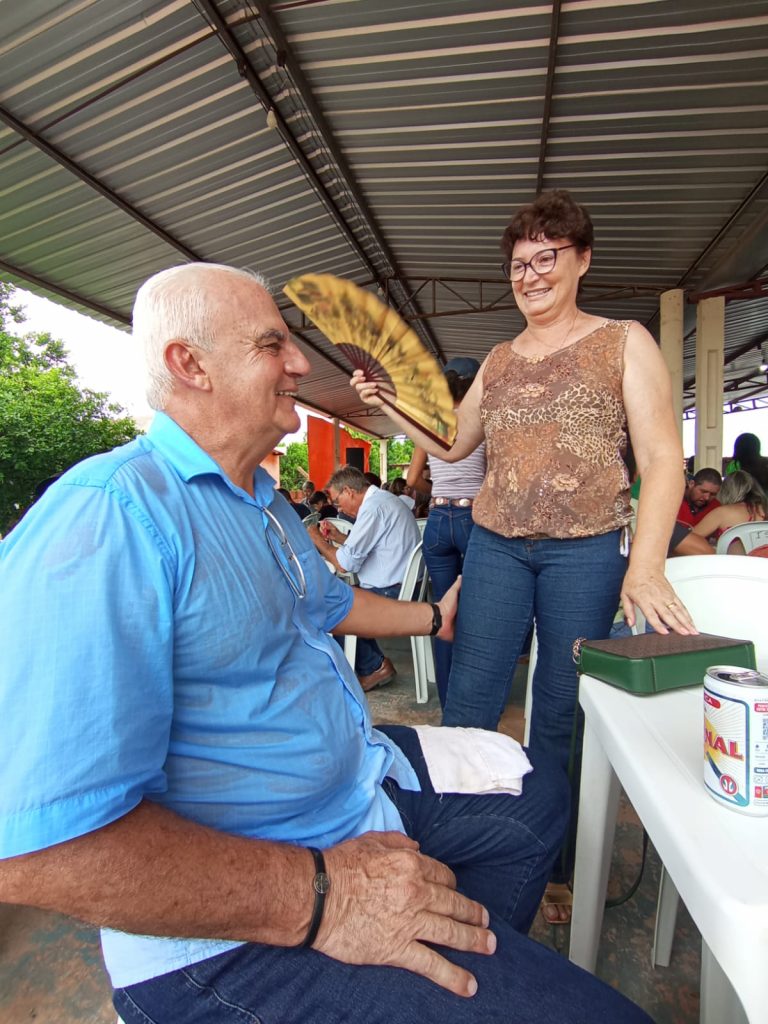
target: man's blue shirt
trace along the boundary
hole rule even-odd
[[[407,788],[419,788],[411,767],[390,741],[372,729],[366,700],[339,646],[327,635],[351,610],[352,590],[329,573],[300,522],[263,470],[256,471],[254,498],[230,482],[218,465],[171,419],[159,413],[146,437],[75,466],[50,489],[0,545],[0,628],[4,631],[0,699],[0,725],[5,753],[0,766],[0,858],[44,848],[102,827],[149,798],[199,823],[241,835],[325,847],[371,829],[403,829],[399,815],[380,787],[387,773]],[[234,942],[151,938],[104,932],[105,959],[115,986],[124,986],[221,952]],[[278,518],[303,566],[308,591],[303,599],[295,597],[266,539],[266,506]]]

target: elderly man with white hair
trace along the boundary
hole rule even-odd
[[[339,1022],[619,1021],[636,1024],[649,1019],[612,990],[525,937],[565,828],[567,787],[557,768],[535,764],[520,796],[435,793],[414,729],[373,729],[363,692],[330,633],[451,635],[457,595],[453,589],[435,606],[398,602],[348,587],[328,572],[301,524],[259,464],[284,434],[296,429],[298,384],[310,368],[260,279],[232,268],[194,264],[161,273],[141,287],[134,311],[135,337],[145,345],[156,416],[147,436],[73,467],[55,483],[0,546],[0,718],[4,756],[0,768],[0,900],[58,910],[99,925],[117,1010],[126,1024],[230,1024],[236,1021]]]

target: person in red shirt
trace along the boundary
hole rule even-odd
[[[721,474],[714,468],[704,468],[699,470],[688,484],[677,516],[677,521],[693,526],[697,524],[704,516],[720,505],[717,497],[722,481]]]

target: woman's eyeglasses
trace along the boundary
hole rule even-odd
[[[528,267],[538,274],[545,274],[551,272],[556,265],[558,252],[575,247],[575,243],[557,248],[550,248],[541,250],[534,255],[530,261],[526,261],[516,258],[501,264],[504,276],[512,281],[522,280]]]
[[[266,537],[272,554],[296,597],[300,599],[304,598],[307,592],[306,578],[300,561],[291,545],[289,540],[281,523],[267,507],[260,509],[267,518]]]

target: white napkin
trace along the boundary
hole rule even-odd
[[[439,793],[505,793],[513,795],[522,794],[522,777],[533,769],[519,742],[506,735],[477,728],[456,728],[415,725],[434,789]]]

